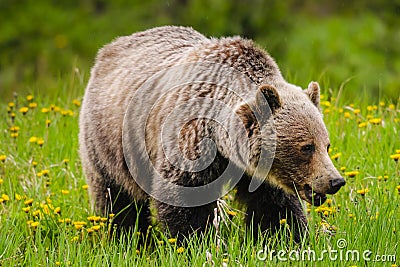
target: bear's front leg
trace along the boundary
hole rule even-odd
[[[250,181],[250,177],[243,177],[237,186],[237,191],[236,198],[247,206],[247,213],[246,222],[249,227],[252,227],[255,238],[258,238],[258,228],[262,232],[268,231],[272,234],[276,233],[280,227],[280,219],[286,219],[286,223],[291,227],[291,232],[295,241],[300,242],[302,237],[306,236],[307,226],[307,221],[300,201],[298,197],[293,195],[289,195],[280,188],[264,183],[251,194],[248,190]]]
[[[207,226],[211,225],[213,218],[213,211],[216,206],[216,203],[212,203],[207,205],[196,207],[190,208],[186,208],[173,206],[157,201],[155,201],[156,208],[159,221],[163,226],[166,231],[173,237],[178,237],[181,241],[182,237],[189,237],[190,234],[197,233],[201,233],[205,231]]]

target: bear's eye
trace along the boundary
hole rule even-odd
[[[309,154],[313,153],[315,150],[315,145],[313,144],[309,144],[305,145],[301,147],[301,151],[304,153]]]
[[[327,147],[327,152],[329,152],[330,146],[330,144],[328,144]]]

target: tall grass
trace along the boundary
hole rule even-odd
[[[225,216],[203,235],[194,236],[183,245],[177,244],[175,238],[164,234],[156,224],[144,233],[133,232],[116,237],[109,236],[112,218],[98,217],[90,208],[86,182],[83,176],[78,155],[78,129],[79,99],[83,86],[78,75],[65,84],[75,92],[68,96],[48,97],[41,94],[17,96],[9,103],[0,103],[0,203],[0,266],[26,265],[31,266],[265,266],[382,266],[399,265],[400,219],[400,167],[396,159],[399,153],[400,104],[385,102],[385,98],[369,104],[362,99],[353,100],[338,98],[338,90],[326,91],[321,100],[325,121],[330,132],[332,146],[330,155],[347,180],[347,185],[320,207],[306,206],[310,231],[309,239],[300,244],[293,243],[283,219],[280,234],[255,241],[243,225],[244,213],[237,211],[233,191],[223,198],[230,208],[225,208]],[[316,259],[301,259],[301,252],[316,251]],[[358,260],[345,254],[356,249],[360,254]],[[367,250],[371,252],[369,262],[361,255]],[[140,238],[146,240],[143,245],[137,245]],[[383,261],[373,261],[378,254]]]

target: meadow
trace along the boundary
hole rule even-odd
[[[235,192],[231,192],[220,200],[220,208],[212,226],[203,236],[194,236],[183,245],[177,243],[175,238],[164,234],[155,223],[146,233],[132,232],[119,237],[111,236],[113,215],[106,218],[94,213],[90,205],[88,190],[78,154],[78,118],[84,84],[80,77],[73,77],[70,81],[59,83],[66,84],[70,93],[51,97],[35,92],[23,95],[16,95],[8,101],[0,101],[0,266],[263,266],[398,266],[400,261],[400,162],[400,104],[398,100],[378,99],[374,102],[364,96],[354,99],[340,97],[346,87],[329,89],[329,84],[324,84],[324,92],[321,96],[322,113],[330,134],[331,142],[330,156],[348,183],[335,196],[330,196],[325,204],[319,207],[305,206],[309,222],[310,236],[300,244],[293,243],[285,218],[281,220],[281,231],[276,235],[254,240],[245,229],[243,222],[244,214],[234,202]],[[139,240],[146,240],[143,245],[138,245]]]

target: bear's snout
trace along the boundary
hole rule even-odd
[[[329,181],[330,187],[327,193],[328,194],[335,194],[340,188],[346,184],[345,180],[341,177],[333,179],[332,179]]]

